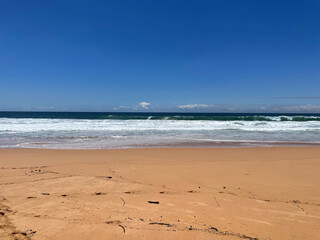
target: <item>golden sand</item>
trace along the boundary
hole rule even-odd
[[[194,148],[106,150],[47,150],[25,149],[0,149],[0,239],[96,239],[219,239],[257,239],[261,240],[280,239],[316,240],[320,238],[320,147],[271,147],[269,148],[216,148],[198,149]]]

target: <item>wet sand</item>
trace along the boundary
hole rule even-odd
[[[201,148],[143,149],[111,150],[66,150],[4,149],[0,150],[0,239],[167,239],[282,239],[319,239],[320,231],[320,147],[268,147],[266,148]]]

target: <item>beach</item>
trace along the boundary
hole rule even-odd
[[[320,232],[320,147],[263,147],[253,148],[160,148],[85,150],[19,149],[0,149],[0,239],[260,239],[282,239],[318,239]]]
[[[320,1],[129,1],[0,1],[1,20],[0,89],[0,240],[241,240],[320,240],[320,70],[319,65]]]

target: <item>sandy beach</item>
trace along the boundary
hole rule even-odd
[[[266,148],[192,148],[104,150],[55,150],[33,149],[0,149],[0,239],[230,239],[257,239],[261,240],[290,239],[318,239],[320,232],[320,147],[270,147]]]

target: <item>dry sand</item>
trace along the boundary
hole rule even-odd
[[[24,149],[0,149],[0,239],[131,239],[249,239],[269,240],[274,239],[320,240],[320,147],[279,147],[269,148],[151,149],[109,150],[46,150]]]

